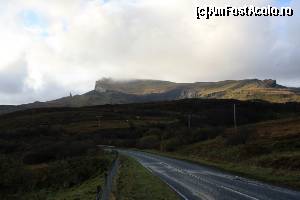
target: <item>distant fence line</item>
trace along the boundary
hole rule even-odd
[[[108,169],[108,173],[105,173],[105,175],[104,180],[105,180],[104,184],[102,188],[99,185],[97,188],[96,200],[109,200],[113,185],[114,177],[116,176],[119,164],[119,156],[117,151],[114,151],[116,155],[115,159],[112,164],[109,170]]]

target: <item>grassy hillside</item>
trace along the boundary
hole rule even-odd
[[[87,138],[83,139],[77,137],[69,134],[61,127],[57,125],[45,125],[30,123],[31,118],[21,117],[20,119],[24,120],[24,124],[30,124],[23,127],[13,126],[6,126],[5,123],[0,132],[0,199],[6,200],[15,199],[48,199],[55,194],[62,196],[69,194],[70,198],[60,198],[71,200],[71,194],[85,196],[96,196],[96,187],[92,188],[95,184],[95,177],[101,177],[108,168],[112,160],[112,156],[98,149],[93,141]],[[100,185],[100,179],[97,178]]]
[[[78,108],[45,108],[26,110],[0,116],[0,128],[5,130],[10,129],[47,126],[48,125],[59,125],[64,127],[76,123],[89,122],[94,124],[98,121],[97,116],[101,117],[103,123],[114,121],[128,122],[127,120],[144,122],[148,122],[151,118],[155,120],[168,119],[171,121],[176,120],[186,123],[188,114],[192,114],[192,125],[197,127],[210,125],[229,126],[233,126],[233,105],[236,104],[237,108],[238,125],[268,120],[283,118],[297,115],[300,111],[300,104],[295,103],[279,104],[260,101],[247,101],[225,100],[213,100],[187,99],[189,100],[170,101],[153,103],[149,103],[116,105],[109,105]]]
[[[242,126],[237,130],[231,129],[227,129],[219,136],[215,138],[173,148],[171,151],[163,150],[162,152],[167,155],[189,160],[210,165],[249,177],[280,185],[283,185],[295,188],[300,189],[300,117],[297,118],[271,121]]]
[[[95,147],[100,144],[159,151],[203,162],[203,161],[242,173],[266,180],[299,188],[299,146],[300,135],[299,130],[300,104],[295,103],[279,104],[256,101],[213,100],[189,99],[185,100],[163,102],[120,105],[110,105],[76,108],[44,108],[21,111],[0,116],[0,155],[1,159],[0,172],[1,170],[0,185],[1,194],[21,194],[44,190],[49,191],[69,191],[80,186],[100,173],[105,171],[110,159],[107,155],[102,153],[98,157]],[[234,103],[237,108],[238,131],[233,130],[233,107]],[[82,171],[88,172],[83,177]],[[63,174],[55,173],[63,170]],[[94,161],[100,165],[93,165]],[[82,164],[86,162],[92,165]],[[188,126],[190,118],[190,129]]]

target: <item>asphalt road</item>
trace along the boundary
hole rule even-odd
[[[120,153],[121,153],[134,158],[155,175],[159,177],[181,196],[182,199],[189,200],[197,200],[201,199],[206,200],[235,200],[233,199],[242,200],[300,200],[300,192],[289,190],[284,188],[276,187],[256,181],[251,180],[225,173],[215,169],[183,161],[147,153],[134,151],[121,150]]]

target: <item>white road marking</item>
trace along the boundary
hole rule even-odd
[[[222,188],[238,194],[248,198],[251,199],[255,200],[259,200],[259,199],[248,195],[238,191],[232,189],[224,186],[219,186]],[[188,175],[189,176],[194,177],[192,178],[200,179],[200,177],[193,174],[188,170],[177,168],[175,168],[178,171],[182,172]],[[159,163],[166,166],[170,169],[172,169],[173,168],[174,170],[174,167],[173,167],[166,163],[161,162]]]
[[[181,166],[177,163],[167,164],[173,159],[165,159],[168,161],[165,161],[159,157],[154,155],[139,153],[138,152],[124,151],[130,154],[142,163],[144,159],[148,160],[143,165],[152,165],[152,169],[153,173],[157,173],[167,177],[178,183],[187,189],[194,194],[195,190],[194,185],[201,185],[208,184],[214,187],[217,191],[226,190],[252,200],[260,200],[257,198],[268,199],[268,197],[263,194],[256,193],[260,197],[254,197],[244,193],[231,188],[227,186],[222,186],[222,179],[219,185],[218,180],[213,178],[218,177],[227,179],[233,181],[238,181],[265,189],[271,190],[271,191],[284,193],[296,198],[296,197],[300,196],[300,193],[296,191],[291,191],[287,189],[274,186],[262,183],[258,181],[251,180],[236,176],[227,174],[217,173],[214,171],[208,171],[204,169],[198,170],[192,170],[188,168],[181,168],[177,166]],[[181,181],[177,178],[171,177],[167,175],[169,170],[174,172],[178,174],[185,181],[189,180],[190,181],[193,179],[198,181],[197,183],[193,183],[192,187],[187,187],[187,184]],[[255,195],[255,191],[253,190],[253,191]],[[274,192],[274,197],[276,194]],[[239,186],[236,188],[239,189]],[[184,199],[186,200],[186,196]]]
[[[259,199],[248,195],[238,191],[232,189],[224,186],[219,186],[222,188],[226,190],[228,190],[235,193],[239,194],[250,199],[256,200],[260,200]]]
[[[185,200],[189,200],[189,199],[175,188],[171,185],[162,179],[160,179],[164,182],[172,189]],[[149,173],[152,173],[155,177],[155,175],[150,167],[149,167],[143,166],[151,172]]]
[[[164,182],[177,193],[185,200],[190,200],[188,198],[184,196],[184,195],[171,185],[165,181]]]
[[[163,162],[159,162],[159,164],[166,166],[167,168],[175,170],[180,173],[187,174],[187,175],[197,179],[202,179],[198,176],[193,175],[195,174],[190,173],[190,171],[188,170],[177,168],[174,167],[168,164]],[[223,189],[230,191],[243,196],[253,200],[259,200],[259,199],[243,193],[232,189],[224,186],[218,186],[221,187]],[[188,200],[187,198],[172,186],[168,183],[165,180],[164,182],[176,192],[182,197],[186,200]],[[146,167],[150,172],[154,174],[151,168],[150,167]]]

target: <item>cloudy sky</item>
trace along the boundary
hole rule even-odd
[[[15,104],[54,99],[66,95],[70,92],[79,94],[93,89],[95,81],[103,77],[110,77],[120,79],[142,78],[149,79],[162,79],[180,82],[213,81],[228,79],[261,78],[271,78],[276,79],[282,84],[300,87],[300,0],[234,0],[230,1],[220,0],[73,0],[0,0],[0,104]],[[251,3],[258,6],[270,5],[277,6],[291,6],[296,14],[292,17],[230,17],[214,18],[210,20],[196,20],[196,6],[206,4],[224,6],[224,2],[232,6],[242,6]]]

